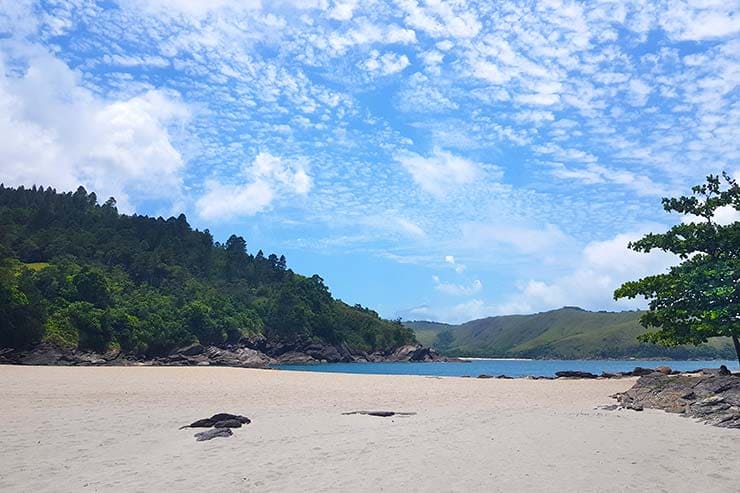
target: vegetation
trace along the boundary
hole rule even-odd
[[[414,330],[420,343],[433,346],[442,353],[451,356],[586,359],[613,358],[653,358],[662,357],[678,359],[701,358],[731,358],[733,353],[731,345],[722,340],[712,340],[698,347],[686,346],[667,348],[648,342],[641,342],[636,339],[647,331],[638,323],[643,312],[634,311],[618,312],[593,312],[574,307],[566,307],[561,309],[529,315],[515,315],[484,318],[459,325],[451,325],[428,322],[406,322],[406,326]]]
[[[683,260],[680,264],[671,268],[669,272],[626,283],[616,290],[615,298],[643,296],[649,300],[649,310],[642,315],[640,321],[645,327],[659,329],[642,335],[643,340],[670,346],[681,344],[700,344],[712,337],[724,336],[732,338],[737,358],[740,363],[740,220],[727,225],[718,224],[714,218],[720,208],[732,208],[740,212],[740,186],[724,172],[722,177],[709,175],[706,183],[692,188],[693,195],[676,198],[663,198],[664,210],[696,217],[698,221],[682,223],[661,234],[649,234],[640,240],[630,244],[630,248],[641,253],[657,249],[674,253]]]
[[[209,231],[192,230],[184,215],[167,219],[118,214],[114,198],[98,205],[96,196],[81,187],[74,193],[58,193],[51,188],[13,189],[0,185],[0,347],[25,347],[44,340],[71,347],[100,351],[118,347],[126,352],[150,356],[166,353],[175,347],[198,341],[204,344],[225,344],[251,336],[264,336],[277,340],[315,340],[369,351],[390,349],[414,341],[414,333],[399,323],[380,319],[374,311],[333,299],[321,276],[304,277],[287,268],[285,256],[248,253],[245,239],[233,235],[223,244],[214,241]]]

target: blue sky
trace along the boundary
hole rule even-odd
[[[82,184],[102,197],[116,196],[121,211],[168,215],[184,211],[195,228],[208,228],[222,241],[232,232],[245,236],[249,250],[284,253],[296,272],[321,274],[337,297],[377,309],[383,316],[458,321],[494,314],[533,312],[570,304],[598,310],[640,308],[641,301],[612,302],[611,293],[622,281],[663,270],[675,260],[664,255],[637,255],[624,248],[629,240],[678,221],[662,212],[659,197],[685,192],[707,174],[726,170],[740,177],[739,151],[740,5],[737,1],[591,1],[587,2],[354,0],[168,0],[48,1],[0,0],[0,181],[10,185],[44,184],[71,190]]]

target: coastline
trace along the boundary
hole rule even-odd
[[[627,390],[636,380],[487,380],[409,376],[355,375],[206,367],[60,367],[0,366],[0,412],[7,419],[0,455],[0,490],[66,491],[123,489],[295,491],[299,490],[414,491],[601,490],[732,491],[738,479],[734,456],[740,445],[740,432],[707,426],[660,411],[603,410],[615,401],[609,395]],[[195,443],[192,430],[177,430],[180,426],[217,412],[232,412],[247,415],[253,423],[235,431],[234,436]],[[387,410],[417,413],[412,416],[384,418],[341,414],[361,410]]]

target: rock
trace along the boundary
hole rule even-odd
[[[513,377],[503,374],[496,376],[497,379],[513,379]]]
[[[238,428],[242,426],[242,424],[247,424],[252,423],[250,419],[244,416],[227,413],[218,413],[209,418],[200,419],[188,425],[183,426],[179,429],[190,428],[204,428],[217,427]]]
[[[637,367],[631,372],[630,371],[630,376],[642,376],[649,375],[656,372],[655,371],[655,370],[647,368]]]
[[[717,426],[732,428],[740,428],[740,375],[699,374],[695,375],[665,375],[657,372],[640,378],[630,390],[614,395],[622,407],[629,409],[647,408],[660,409],[673,413],[683,414]]]
[[[301,352],[290,351],[279,355],[276,359],[279,364],[313,364],[320,363],[320,361],[306,354]]]
[[[476,378],[481,379],[488,379],[495,378],[491,375],[485,374],[481,374],[476,377]]]
[[[207,418],[205,419],[201,419],[194,422],[188,425],[184,425],[179,429],[190,428],[208,428],[213,427],[214,423],[212,419]]]
[[[723,376],[727,376],[732,374],[728,368],[724,365],[721,365],[718,371],[718,374]]]
[[[175,349],[174,353],[181,354],[187,356],[195,356],[203,353],[207,349],[199,343],[194,343],[190,345],[176,350]]]
[[[655,371],[666,375],[670,375],[672,373],[672,369],[670,367],[666,366],[659,366],[655,368]]]
[[[219,437],[223,437],[227,438],[232,436],[234,434],[230,428],[215,428],[194,434],[196,441],[204,441]]]
[[[601,378],[610,379],[616,378],[620,378],[624,375],[620,374],[607,372],[602,372],[601,377]]]
[[[228,419],[226,420],[218,421],[214,423],[214,428],[242,428],[242,422],[236,419]]]
[[[610,405],[607,405],[599,406],[595,409],[598,409],[608,411],[613,411],[618,409],[618,405],[614,404]]]
[[[210,419],[215,422],[220,421],[230,420],[234,420],[238,421],[243,424],[247,424],[251,423],[251,420],[245,416],[226,413],[220,413],[213,415]]]
[[[590,379],[594,379],[598,376],[590,372],[578,371],[559,371],[554,374],[559,378],[569,378]]]

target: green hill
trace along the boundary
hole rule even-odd
[[[419,341],[432,346],[447,356],[587,359],[606,358],[653,358],[662,357],[679,359],[692,358],[734,358],[734,352],[729,339],[717,339],[700,346],[682,346],[670,348],[638,342],[637,337],[647,331],[639,324],[640,311],[612,312],[593,312],[574,307],[565,307],[557,310],[528,315],[517,315],[490,317],[456,325],[451,325],[422,321],[405,322],[406,326],[414,330]]]
[[[82,187],[73,193],[58,193],[50,188],[6,188],[0,184],[0,349],[25,347],[43,341],[77,349],[100,351],[117,348],[136,355],[157,356],[193,342],[209,345],[232,344],[246,338],[266,338],[272,341],[322,342],[366,351],[389,350],[414,341],[414,333],[397,322],[382,320],[374,311],[334,299],[319,275],[308,277],[290,271],[284,256],[248,253],[245,239],[234,234],[224,243],[215,242],[209,231],[192,230],[184,215],[167,218],[119,214],[112,198],[102,204]]]

